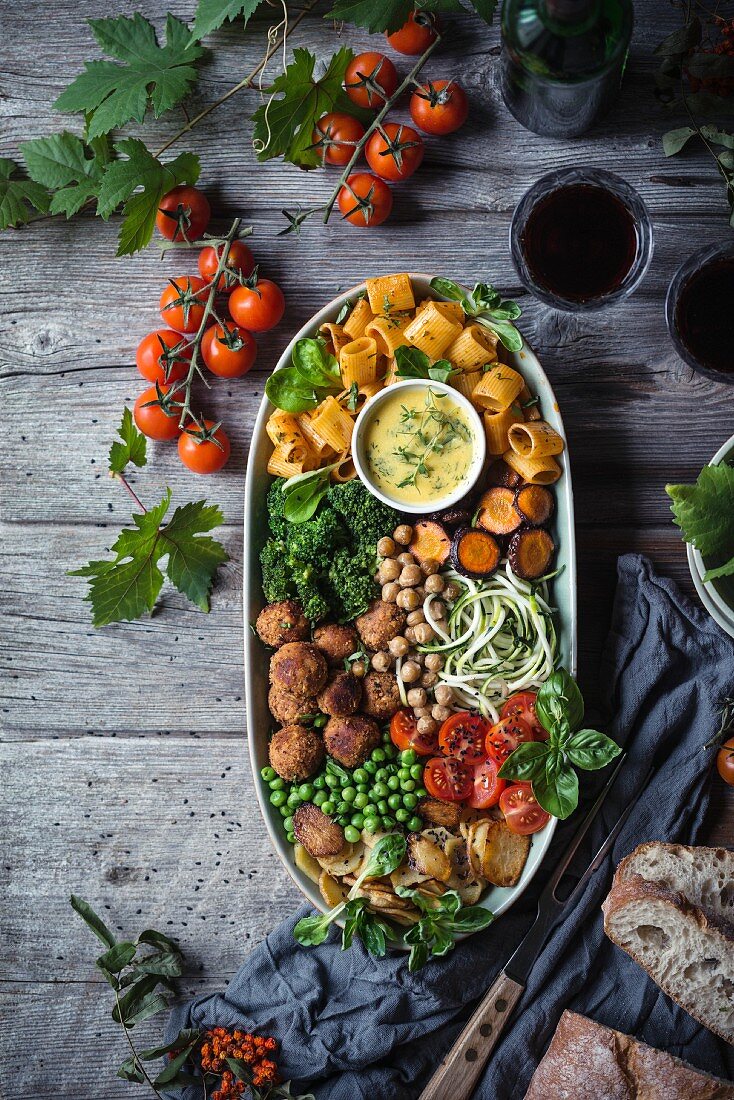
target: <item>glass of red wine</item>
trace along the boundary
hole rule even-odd
[[[720,382],[734,384],[734,243],[708,245],[692,255],[679,269],[671,282],[666,299],[666,317],[669,333],[679,356],[695,370]]]
[[[546,304],[563,311],[582,311],[598,309],[628,297],[643,279],[652,257],[653,241],[652,223],[645,204],[637,192],[622,178],[604,170],[591,168],[571,168],[550,173],[542,177],[523,197],[514,212],[510,230],[510,246],[514,264],[524,286]]]

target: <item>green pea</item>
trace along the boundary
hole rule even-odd
[[[412,749],[407,750],[402,750],[400,757],[401,763],[409,766],[415,764],[417,760],[417,753]]]
[[[336,812],[336,808],[335,804],[332,800],[328,799],[327,801],[323,802],[320,808],[323,813],[327,815],[332,815]]]
[[[395,815],[396,819],[399,823],[407,823],[411,816],[409,809],[400,808],[395,811]]]
[[[414,815],[408,820],[407,825],[408,829],[412,832],[417,832],[421,830],[423,824],[422,819],[418,815]]]
[[[270,790],[280,790],[284,789],[286,785],[284,780],[279,776],[275,775],[277,776],[269,782]]]
[[[351,803],[355,800],[357,793],[356,789],[352,786],[347,786],[342,789],[342,797],[343,801]]]
[[[394,791],[398,790],[400,786],[400,782],[396,775],[390,775],[387,780],[387,785],[390,790]]]
[[[356,843],[361,839],[359,830],[350,824],[344,827],[344,832],[345,840],[350,843]]]
[[[416,789],[416,784],[414,780],[410,779],[403,782],[402,787],[403,791],[411,792]]]
[[[294,813],[295,807],[291,807],[287,802],[278,808],[281,815],[284,819],[290,816]]]
[[[292,832],[288,832],[286,838],[288,842],[293,846],[296,842],[296,835]]]
[[[389,832],[395,829],[396,823],[395,819],[388,815],[386,815],[381,818],[381,823],[383,830]]]
[[[285,791],[279,789],[271,792],[270,799],[271,804],[276,807],[280,807],[287,802],[287,796]]]
[[[353,772],[353,779],[356,784],[365,784],[369,782],[369,773],[365,769],[360,767]]]
[[[351,817],[351,824],[357,829],[361,830],[364,826],[365,822],[365,816],[361,813],[353,813]]]
[[[349,815],[345,814],[339,814],[336,818],[337,823],[343,827],[345,827],[349,824],[350,820]]]
[[[385,782],[390,774],[386,768],[380,768],[375,774],[375,780],[378,782]]]
[[[314,804],[318,807],[322,807],[325,801],[326,802],[328,797],[326,792],[323,790],[319,790],[315,792],[313,800]]]
[[[368,805],[369,801],[368,795],[363,792],[357,792],[353,801],[354,807],[358,809],[362,809]]]
[[[304,802],[312,800],[314,793],[314,788],[312,784],[308,783],[303,783],[298,789],[299,796]]]
[[[415,793],[418,799],[420,800],[427,797],[427,790],[422,786],[416,788]]]
[[[364,828],[368,833],[373,834],[377,832],[380,826],[379,818],[374,817],[367,817],[364,822]]]
[[[387,802],[389,807],[393,810],[397,810],[401,806],[402,802],[401,796],[396,793],[389,795]]]
[[[287,802],[289,806],[295,808],[301,805],[303,800],[300,797],[297,790],[292,790],[290,794],[287,797]]]
[[[374,794],[376,794],[378,798],[386,798],[389,793],[389,789],[385,783],[380,782],[376,782],[372,789]]]
[[[384,750],[379,746],[373,750],[371,754],[371,760],[380,763],[385,761],[386,755]]]
[[[340,783],[339,778],[335,775],[328,773],[325,777],[325,782],[328,787],[332,790],[339,787]]]
[[[406,809],[411,810],[415,808],[419,801],[417,797],[414,793],[409,792],[402,795],[402,802]]]
[[[389,806],[385,799],[381,799],[376,805],[376,809],[380,815],[384,815],[388,813]]]
[[[293,831],[293,816],[289,816],[284,819],[283,825],[287,833]]]
[[[397,773],[397,778],[401,781],[407,780],[411,778],[410,768],[406,767],[400,767]]]
[[[392,745],[392,743],[389,743],[384,746],[384,751],[386,756],[388,760],[394,759],[397,754],[397,750],[395,746]]]
[[[351,811],[351,807],[349,803],[344,800],[340,800],[337,804],[336,810],[338,814],[349,814]]]
[[[382,739],[384,744],[387,745],[391,744],[391,738],[389,728],[384,730],[382,734]]]
[[[368,793],[369,789],[369,785],[366,783],[360,783],[356,785],[356,790],[358,794],[360,793],[364,794]]]
[[[268,783],[275,779],[277,774],[273,768],[269,766],[266,766],[261,769],[261,775],[262,779]]]
[[[352,785],[352,776],[348,773],[343,776],[339,777],[340,786],[343,789]]]
[[[370,775],[374,775],[377,770],[377,764],[372,760],[366,760],[363,765],[363,770]]]
[[[410,777],[417,781],[421,781],[423,777],[424,766],[420,763],[414,765],[410,767]]]
[[[312,780],[312,784],[316,790],[323,790],[326,785],[325,777],[323,775],[319,775]]]

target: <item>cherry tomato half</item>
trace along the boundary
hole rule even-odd
[[[174,188],[161,198],[156,217],[156,226],[163,237],[169,240],[180,241],[194,241],[200,238],[206,230],[211,214],[209,203],[202,191],[195,187],[182,185]]]
[[[391,211],[393,200],[391,190],[385,182],[377,177],[368,173],[355,173],[350,175],[345,186],[341,188],[338,197],[338,205],[344,219],[359,227],[370,227],[382,224],[388,217]]]
[[[717,754],[717,767],[720,777],[729,785],[734,787],[734,738],[729,738],[719,750]]]
[[[441,726],[438,737],[440,747],[443,754],[454,758],[468,765],[474,765],[486,759],[487,755],[485,742],[491,725],[482,716],[468,712],[458,712],[449,717]]]
[[[438,19],[432,12],[417,10],[411,12],[405,24],[395,32],[386,35],[387,41],[393,49],[402,54],[412,56],[417,56],[425,52],[438,35]]]
[[[207,474],[219,471],[229,459],[231,449],[229,440],[223,429],[210,420],[204,420],[199,425],[193,424],[186,428],[179,437],[178,450],[180,459],[189,470],[199,474]]]
[[[508,758],[521,742],[528,742],[533,740],[532,729],[522,718],[504,718],[490,728],[486,741],[486,750],[488,755],[500,765]]]
[[[252,253],[248,246],[241,240],[234,240],[231,244],[226,263],[225,268],[220,275],[217,288],[219,293],[230,293],[235,287],[239,285],[238,274],[248,277],[254,271],[255,263]],[[223,249],[222,244],[215,246],[207,246],[201,250],[198,260],[198,265],[201,276],[209,284],[214,278]]]
[[[173,406],[172,386],[159,386],[157,391],[155,385],[142,392],[135,402],[133,414],[138,429],[149,438],[159,441],[169,441],[180,435],[179,421],[181,409]],[[170,393],[170,399],[166,400]]]
[[[366,52],[355,56],[346,69],[344,85],[348,98],[359,107],[377,111],[383,107],[386,101],[395,91],[398,85],[398,76],[394,65],[385,55],[378,52]]]
[[[530,727],[533,735],[533,739],[539,741],[548,739],[549,733],[541,724],[536,714],[536,706],[537,692],[525,691],[513,694],[506,701],[500,713],[500,718],[522,718]]]
[[[383,179],[393,181],[401,181],[411,177],[423,160],[424,152],[424,141],[417,131],[410,127],[393,123],[387,123],[373,133],[366,144],[365,152],[370,168]]]
[[[550,819],[550,815],[537,803],[530,784],[522,783],[508,786],[501,795],[499,802],[500,808],[504,815],[509,829],[516,834],[525,835],[531,834],[543,829]]]
[[[257,346],[252,336],[247,330],[235,325],[226,326],[214,325],[205,332],[201,342],[202,357],[209,370],[217,376],[231,378],[243,376],[249,371],[255,362]]]
[[[499,802],[506,785],[506,781],[498,777],[498,765],[494,760],[488,759],[474,767],[474,785],[473,790],[468,800],[468,805],[476,809],[486,809],[494,806]]]
[[[438,744],[435,732],[430,734],[420,734],[417,729],[417,720],[411,708],[402,708],[395,713],[390,722],[390,732],[392,743],[402,751],[413,749],[418,755],[431,756],[438,752]]]
[[[203,318],[208,289],[204,281],[196,276],[183,276],[170,280],[160,297],[160,309],[162,320],[177,332],[191,334],[198,330]]]
[[[354,152],[354,148],[366,132],[359,120],[348,114],[339,112],[328,112],[318,120],[312,139],[324,163],[335,166],[344,166],[348,164]]]
[[[178,333],[168,329],[158,329],[144,337],[136,350],[136,365],[141,375],[149,381],[163,384],[181,380],[187,375],[192,354],[191,344]]]
[[[275,283],[267,279],[258,279],[253,287],[247,286],[238,286],[232,291],[229,301],[229,310],[234,321],[249,332],[265,332],[276,326],[282,318],[285,311],[285,299],[281,290]]]
[[[424,769],[423,778],[423,784],[430,795],[440,800],[451,802],[457,802],[462,801],[469,797],[474,789],[474,776],[473,769],[455,759],[448,757],[437,757],[428,761]]]
[[[465,92],[455,81],[437,80],[421,85],[413,94],[410,101],[410,114],[416,125],[425,133],[433,135],[446,135],[459,129],[468,117],[468,102]]]

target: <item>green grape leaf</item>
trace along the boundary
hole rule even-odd
[[[14,178],[21,169],[12,159],[0,158],[0,230],[21,225],[29,221],[34,210],[46,214],[49,209],[50,197],[45,187],[34,181],[26,178]]]
[[[99,46],[116,61],[99,60],[85,63],[85,70],[59,96],[54,105],[57,110],[66,113],[84,112],[88,119],[88,132],[90,140],[132,121],[142,122],[149,104],[156,118],[180,102],[190,91],[198,76],[194,63],[204,54],[186,25],[169,13],[166,20],[166,45],[159,46],[153,25],[136,12],[132,17],[122,16],[88,21]]]
[[[107,137],[96,138],[87,143],[67,130],[47,137],[29,140],[20,145],[31,179],[54,192],[48,209],[51,214],[64,214],[68,219],[78,212],[86,201],[97,196],[104,172],[111,159],[111,149]]]
[[[692,544],[705,556],[731,554],[734,547],[734,467],[725,462],[715,466],[705,466],[701,471],[694,485],[666,485],[666,491],[671,499],[674,522],[680,527],[685,541]]]
[[[203,611],[210,611],[210,594],[218,567],[230,558],[221,543],[203,534],[222,524],[224,517],[218,506],[208,505],[203,499],[177,508],[161,534],[161,549],[169,554],[166,572],[173,584]]]
[[[126,406],[123,410],[121,424],[118,431],[121,441],[114,441],[111,445],[109,455],[109,467],[110,473],[122,473],[126,466],[131,462],[138,467],[144,466],[147,462],[146,451],[146,437],[136,428],[130,409]]]
[[[196,40],[200,40],[217,28],[221,27],[226,21],[232,22],[241,14],[244,18],[244,26],[246,27],[249,19],[264,0],[199,0],[196,11],[192,35]]]

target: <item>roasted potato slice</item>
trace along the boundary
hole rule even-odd
[[[387,917],[391,920],[400,925],[409,926],[416,924],[420,919],[420,914],[412,906],[410,910],[402,910],[386,909],[381,911],[381,916]]]
[[[461,806],[457,803],[451,803],[428,797],[423,799],[418,805],[416,811],[426,824],[443,826],[452,829],[458,826],[461,815]]]
[[[390,874],[390,880],[394,888],[399,886],[409,888],[414,887],[426,881],[426,876],[404,863]]]
[[[338,855],[346,845],[342,828],[312,803],[303,803],[293,815],[293,830],[296,837],[310,855],[317,857]]]
[[[472,873],[478,878],[483,876],[483,860],[486,844],[487,835],[491,822],[486,819],[471,824],[467,837],[467,853]]]
[[[323,899],[326,904],[330,909],[340,904],[347,899],[349,891],[347,887],[332,877],[327,872],[323,871],[320,876],[318,883],[320,892]]]
[[[486,885],[483,880],[472,882],[458,888],[458,892],[462,901],[462,905],[467,906],[475,905],[479,900]]]
[[[517,883],[524,867],[530,848],[530,836],[523,836],[512,832],[504,821],[494,821],[489,825],[482,860],[482,875],[492,884],[502,887],[511,887]]]
[[[360,841],[353,844],[345,844],[341,851],[336,855],[319,857],[319,863],[321,867],[334,877],[339,877],[356,872],[362,861],[365,849],[363,843]]]
[[[407,851],[408,861],[411,867],[420,873],[444,882],[451,876],[451,863],[442,848],[422,834],[410,834],[407,843]]]
[[[307,852],[303,845],[297,842],[294,846],[294,860],[297,867],[311,879],[314,883],[318,883],[322,872],[322,868],[316,859]]]

